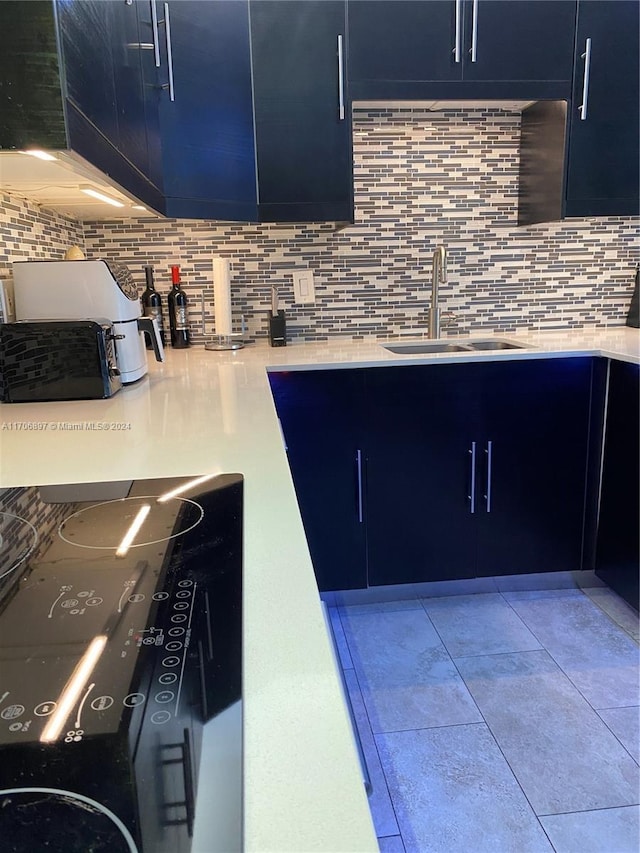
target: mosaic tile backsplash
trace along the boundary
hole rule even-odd
[[[544,329],[623,324],[633,289],[634,268],[640,260],[639,222],[630,218],[573,219],[543,225],[517,227],[519,114],[492,110],[434,112],[404,109],[357,110],[354,115],[355,224],[337,232],[332,225],[255,225],[156,219],[76,224],[10,198],[14,213],[0,211],[0,277],[9,261],[24,257],[61,257],[61,243],[82,245],[89,256],[126,262],[142,286],[144,264],[155,266],[157,288],[165,294],[170,286],[170,264],[180,263],[190,304],[189,318],[195,342],[215,332],[212,256],[224,256],[230,260],[234,330],[239,331],[244,316],[250,337],[266,338],[271,284],[278,285],[290,340],[320,340],[335,336],[383,338],[427,333],[432,252],[441,243],[448,251],[448,280],[440,289],[447,335],[487,330],[505,333],[521,328]],[[314,273],[316,301],[311,305],[295,304],[291,271],[306,267]]]

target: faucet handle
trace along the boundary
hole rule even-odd
[[[450,310],[446,310],[441,312],[440,319],[441,324],[443,328],[455,326],[461,316]]]

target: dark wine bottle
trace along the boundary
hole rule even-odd
[[[141,296],[141,300],[144,317],[156,318],[159,328],[163,347],[166,344],[163,317],[162,298],[156,290],[154,285],[153,266],[145,266],[146,288]],[[147,349],[152,349],[152,344],[147,335],[145,335],[146,345]]]
[[[171,266],[172,280],[172,288],[168,295],[169,320],[171,343],[174,348],[185,348],[190,346],[190,334],[187,321],[187,297],[180,284],[180,267],[176,265]]]

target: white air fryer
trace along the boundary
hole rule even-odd
[[[156,320],[143,317],[138,289],[127,266],[102,260],[74,260],[70,261],[36,261],[14,262],[13,269],[16,320],[39,320],[108,318],[113,324],[118,367],[123,383],[135,382],[147,373],[147,355],[143,332],[149,332],[157,360],[163,361],[163,348]]]

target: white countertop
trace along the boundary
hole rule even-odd
[[[244,849],[253,853],[353,852],[378,850],[325,627],[320,603],[265,369],[281,369],[386,365],[599,354],[640,364],[640,331],[622,327],[548,333],[527,332],[497,337],[529,343],[530,349],[420,356],[392,355],[377,341],[338,340],[273,349],[262,343],[234,352],[207,352],[200,346],[168,352],[165,364],[150,363],[149,376],[105,401],[0,405],[0,487],[189,475],[213,472],[241,472],[245,478],[244,571]]]

